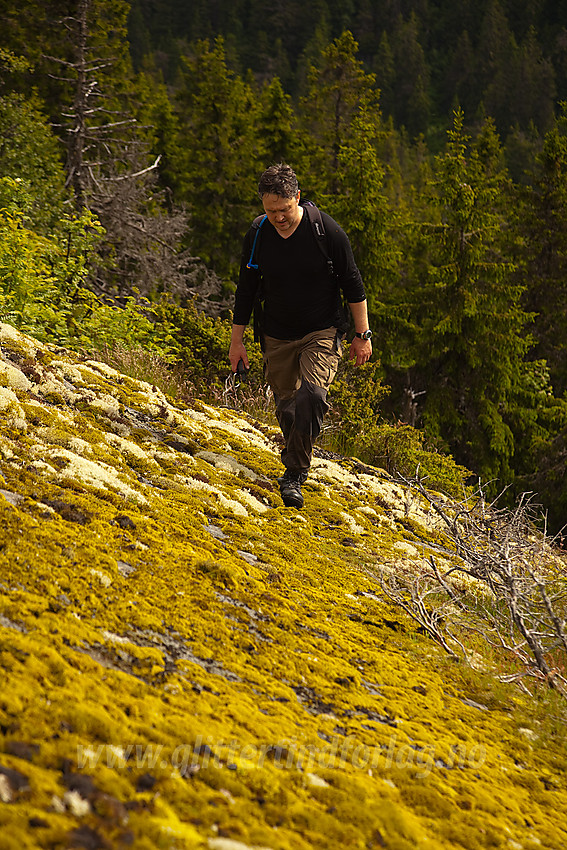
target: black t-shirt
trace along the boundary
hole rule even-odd
[[[365,300],[365,291],[360,273],[355,263],[348,238],[338,224],[327,214],[321,213],[326,234],[326,249],[332,261],[336,277],[330,277],[325,257],[317,243],[305,211],[296,230],[287,238],[283,238],[267,220],[262,224],[253,258],[259,270],[247,269],[255,231],[251,227],[245,237],[233,319],[235,324],[246,325],[250,319],[258,287],[262,279],[263,315],[263,330],[267,335],[280,339],[298,339],[311,332],[338,325],[339,286],[347,301],[353,303]]]

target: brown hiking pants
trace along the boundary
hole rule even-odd
[[[328,390],[336,374],[341,353],[341,343],[336,327],[313,332],[298,340],[280,340],[264,335],[264,366],[265,376],[274,394],[277,418],[285,440],[285,446],[281,453],[282,462],[286,468],[301,471],[309,468],[315,441],[320,432],[324,417],[329,408],[327,397]]]

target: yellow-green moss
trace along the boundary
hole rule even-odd
[[[269,431],[234,412],[197,403],[191,411],[175,405],[151,387],[91,362],[83,365],[0,326],[7,352],[43,352],[28,376],[31,388],[6,368],[15,398],[0,414],[1,488],[23,498],[0,501],[0,654],[4,686],[0,695],[0,766],[27,777],[28,784],[0,806],[0,832],[17,848],[70,847],[73,830],[87,825],[111,846],[146,848],[264,847],[273,850],[328,850],[382,846],[395,850],[538,846],[556,850],[567,844],[564,727],[538,719],[536,745],[520,729],[530,728],[532,704],[510,687],[451,662],[382,596],[373,573],[406,557],[408,570],[439,539],[425,507],[393,485],[387,473],[359,474],[356,462],[314,461],[302,513],[283,507],[274,480],[282,469]],[[90,792],[78,801],[67,793],[76,776],[91,780]],[[97,465],[107,475],[89,476],[66,452]],[[14,424],[14,409],[25,424],[25,440]],[[74,462],[73,476],[65,476],[64,459]],[[487,704],[486,710],[464,702],[466,698]]]

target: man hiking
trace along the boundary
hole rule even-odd
[[[336,374],[341,354],[341,340],[346,331],[341,292],[349,305],[356,332],[349,349],[349,358],[362,366],[372,355],[365,290],[347,235],[333,219],[310,204],[301,204],[297,177],[289,165],[282,163],[267,168],[259,180],[258,190],[266,215],[256,219],[244,238],[242,259],[235,301],[229,359],[234,373],[241,358],[248,369],[249,363],[244,341],[244,333],[253,311],[261,313],[260,338],[264,360],[265,377],[273,392],[277,418],[286,443],[280,455],[286,472],[278,481],[284,506],[303,507],[301,486],[307,479],[314,444],[329,406],[326,400],[329,388]]]

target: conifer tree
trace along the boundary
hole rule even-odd
[[[375,109],[378,115],[378,96],[374,75],[365,73],[362,63],[356,57],[358,46],[350,31],[346,31],[324,50],[319,67],[312,66],[309,75],[309,91],[299,107],[303,126],[313,142],[312,163],[310,169],[319,191],[338,193],[337,171],[341,146],[347,142],[352,121],[361,107],[367,110]]]
[[[293,108],[290,96],[286,94],[279,78],[275,76],[270,82],[265,84],[260,94],[257,127],[260,156],[266,164],[283,161],[290,163],[298,174],[302,173],[305,156],[305,144],[302,136],[299,131],[297,117]]]
[[[499,145],[491,124],[485,128],[483,144],[471,148],[463,131],[463,113],[457,111],[445,151],[438,159],[433,186],[433,200],[439,211],[439,220],[422,228],[422,238],[416,254],[411,312],[415,329],[415,365],[411,371],[413,384],[409,389],[414,399],[421,393],[421,421],[429,436],[451,451],[457,460],[486,479],[510,480],[515,437],[510,426],[511,409],[523,371],[523,360],[531,342],[527,329],[530,316],[524,312],[521,302],[523,287],[514,276],[514,265],[503,251],[502,231],[505,224],[498,206],[507,181],[506,175],[496,166],[495,149]]]
[[[556,95],[555,76],[551,61],[543,55],[542,49],[534,29],[530,27],[527,36],[520,46],[518,53],[514,91],[515,97],[512,101],[512,122],[517,123],[524,128],[529,128],[531,123],[536,126],[540,132],[544,133],[552,127],[554,119],[554,107]]]
[[[396,27],[392,35],[392,47],[396,72],[394,85],[395,97],[392,107],[394,117],[398,126],[404,126],[413,138],[427,130],[431,110],[430,97],[430,74],[423,47],[420,41],[419,24],[416,14],[412,13],[407,22],[400,16]]]
[[[449,111],[456,101],[466,115],[472,115],[477,107],[479,94],[477,85],[474,52],[469,33],[465,30],[460,35],[456,43],[454,52],[450,58],[447,71],[444,75],[442,85],[442,92],[443,96],[442,105]]]
[[[546,135],[542,151],[537,158],[531,176],[531,185],[526,187],[519,225],[524,241],[526,296],[527,307],[536,313],[534,332],[536,343],[535,356],[545,359],[549,367],[555,395],[559,397],[567,391],[567,364],[565,360],[567,339],[567,104],[563,104],[562,110],[553,127]]]
[[[394,55],[387,32],[383,31],[372,65],[380,92],[380,101],[382,110],[386,116],[394,116],[396,95],[395,92],[395,81],[396,65]]]
[[[194,44],[191,56],[185,57],[182,83],[177,104],[182,144],[177,164],[178,184],[177,199],[185,203],[190,215],[191,238],[195,251],[221,275],[235,276],[239,261],[243,234],[256,213],[257,197],[255,189],[261,168],[256,126],[258,105],[250,86],[227,68],[223,41],[220,37],[213,45],[204,41]]]
[[[372,113],[361,106],[357,114],[353,117],[347,139],[340,147],[336,175],[337,194],[322,195],[320,199],[322,206],[347,230],[357,264],[362,275],[367,293],[371,321],[373,325],[375,315],[384,311],[383,300],[385,291],[397,277],[398,254],[391,237],[395,215],[387,200],[384,187],[384,167],[379,159],[378,148],[385,133],[377,113]]]

